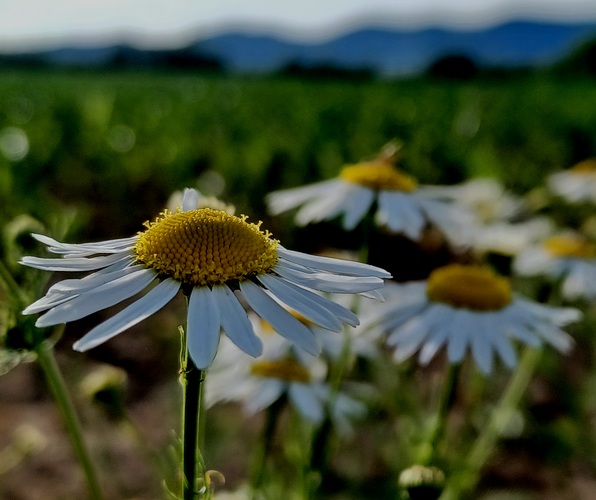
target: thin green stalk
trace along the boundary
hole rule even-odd
[[[259,447],[256,453],[253,461],[254,465],[252,476],[252,496],[253,500],[258,498],[258,494],[263,485],[266,471],[267,460],[271,453],[273,446],[277,425],[281,412],[285,405],[285,398],[280,398],[267,408],[266,415]]]
[[[201,489],[205,484],[205,468],[199,448],[199,424],[201,408],[202,388],[205,377],[205,372],[197,368],[187,352],[183,381],[184,385],[183,434],[183,453],[182,460],[183,482],[183,500],[194,500],[199,493],[197,481],[199,478]],[[197,468],[201,468],[197,477]]]
[[[68,393],[66,385],[54,356],[53,349],[48,342],[44,342],[37,346],[35,350],[37,354],[39,363],[44,373],[47,383],[60,410],[69,436],[77,458],[83,470],[86,480],[90,499],[95,500],[101,500],[102,496],[99,484],[93,463],[84,442],[81,426],[75,410],[74,406]]]
[[[479,479],[480,471],[490,456],[497,442],[503,431],[508,425],[518,406],[538,364],[542,353],[540,349],[527,347],[523,354],[518,367],[510,380],[506,389],[493,412],[489,421],[480,434],[474,444],[463,465],[462,472],[454,477],[448,484],[440,500],[455,500],[461,498],[465,492],[472,491]]]
[[[183,444],[183,496],[184,500],[194,500],[198,494],[197,481],[197,467],[201,468],[199,475],[203,483],[205,470],[202,460],[199,456],[199,449],[200,407],[202,387],[204,379],[204,372],[196,368],[189,355],[186,364],[184,381]]]
[[[438,406],[435,424],[428,442],[428,447],[425,451],[426,456],[421,461],[423,465],[427,465],[431,464],[437,460],[438,454],[437,449],[444,435],[449,415],[452,408],[457,390],[459,375],[461,368],[461,363],[449,363],[441,395]]]

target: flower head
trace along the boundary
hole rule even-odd
[[[596,158],[591,158],[580,162],[569,169],[550,175],[547,180],[549,189],[555,194],[567,201],[573,203],[585,202],[596,203]]]
[[[579,319],[581,313],[575,309],[551,307],[537,303],[513,294],[509,281],[487,268],[454,264],[439,268],[432,272],[427,281],[410,283],[386,288],[387,301],[375,307],[377,313],[371,313],[366,325],[378,334],[387,334],[387,344],[395,349],[394,358],[399,362],[419,351],[419,361],[426,365],[444,345],[450,362],[460,362],[469,348],[480,369],[485,373],[491,373],[494,353],[510,368],[516,365],[516,355],[511,342],[512,338],[535,347],[545,341],[564,353],[572,347],[572,339],[559,327]]]
[[[220,351],[211,368],[206,381],[205,401],[208,407],[220,402],[231,401],[241,402],[247,414],[253,414],[266,408],[281,398],[286,397],[289,403],[300,415],[314,423],[321,423],[331,401],[331,389],[325,381],[327,366],[323,359],[300,353],[285,339],[270,334],[269,330],[263,322],[253,317],[256,332],[263,342],[263,355],[255,360],[234,348],[229,340],[222,339]],[[365,410],[364,405],[340,391],[335,397],[331,417],[341,430],[349,431],[351,420],[362,415]]]
[[[571,232],[566,232],[544,240],[541,244],[536,244],[528,248],[519,254],[514,261],[514,270],[520,275],[528,276],[545,275],[555,279],[561,279],[562,293],[567,299],[575,299],[582,297],[589,299],[596,299],[596,244],[577,233]]]
[[[467,212],[453,204],[444,202],[430,193],[426,195],[415,178],[396,168],[393,156],[381,155],[373,160],[345,166],[336,178],[297,188],[287,189],[270,193],[267,198],[270,212],[275,215],[297,208],[295,220],[299,226],[331,219],[343,214],[343,227],[347,230],[353,230],[370,210],[376,200],[378,207],[375,222],[395,233],[402,233],[409,238],[416,240],[420,238],[423,230],[427,224],[435,224],[453,244],[461,245],[467,243],[469,237],[468,230],[471,220]]]
[[[528,245],[533,243],[546,236],[552,232],[552,222],[544,217],[536,217],[528,218],[523,200],[506,190],[502,184],[495,179],[485,178],[477,178],[458,185],[446,186],[428,186],[424,188],[424,194],[435,196],[454,203],[474,214],[477,223],[472,226],[470,246],[479,252],[492,252],[504,255],[515,255]]]
[[[281,306],[280,301],[318,325],[331,330],[340,330],[343,324],[358,325],[358,318],[348,309],[317,294],[315,290],[340,293],[376,294],[388,272],[363,264],[307,255],[285,249],[257,224],[249,223],[245,216],[237,217],[223,211],[210,208],[194,208],[197,196],[196,190],[187,190],[181,209],[173,213],[166,210],[155,221],[146,223],[146,229],[133,237],[93,243],[67,244],[42,235],[33,235],[52,252],[62,256],[58,259],[23,257],[21,264],[48,271],[93,272],[84,278],[63,280],[51,287],[46,295],[25,309],[24,314],[44,313],[35,324],[42,327],[73,321],[128,299],[147,289],[145,294],[118,313],[94,328],[74,345],[75,350],[85,351],[102,343],[143,320],[165,306],[181,289],[188,297],[188,344],[192,359],[200,369],[208,368],[216,355],[221,328],[240,349],[255,357],[261,354],[262,346],[240,302],[240,294],[251,309],[271,324],[275,330],[307,351],[316,354],[321,350],[311,331]]]

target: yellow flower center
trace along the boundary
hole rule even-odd
[[[222,211],[209,208],[204,208],[183,212],[171,213],[166,211],[153,222],[146,222],[147,229],[139,234],[139,238],[134,248],[136,260],[164,275],[193,286],[210,286],[227,282],[231,280],[243,280],[270,271],[277,262],[277,241],[270,238],[270,233],[261,231],[260,224],[247,223],[245,216],[237,217]]]
[[[257,361],[252,364],[250,371],[251,374],[258,376],[270,378],[276,378],[288,382],[309,382],[310,378],[309,372],[304,367],[293,360],[289,359],[285,359],[281,360],[269,360]]]
[[[582,161],[574,165],[570,170],[572,173],[579,174],[584,175],[582,174],[587,174],[596,175],[596,158],[591,158]]]
[[[509,282],[506,278],[498,276],[489,269],[481,267],[454,264],[437,269],[431,273],[427,285],[427,296],[434,301],[446,303],[454,307],[485,311],[494,310],[499,310],[507,306],[511,300],[511,287]]]
[[[596,257],[596,244],[590,242],[584,238],[579,236],[562,235],[552,237],[546,240],[544,244],[547,251],[552,255],[558,257],[591,258]]]
[[[339,175],[344,181],[361,185],[374,190],[394,190],[406,192],[411,192],[415,190],[417,186],[416,179],[400,171],[390,163],[382,161],[374,161],[370,162],[365,162],[352,165],[348,165],[343,168]]]

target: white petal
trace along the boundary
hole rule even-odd
[[[381,278],[376,277],[346,276],[321,272],[314,272],[310,270],[299,271],[288,266],[283,262],[279,262],[273,269],[274,272],[298,284],[324,292],[335,293],[357,293],[375,290],[383,286],[383,282]]]
[[[302,416],[315,423],[321,422],[324,416],[322,401],[317,397],[310,385],[298,383],[291,383],[288,391],[290,400],[291,400],[294,406]]]
[[[61,243],[54,239],[44,235],[36,234],[32,234],[34,238],[47,246],[49,251],[56,254],[73,255],[77,255],[81,257],[88,255],[111,253],[117,253],[123,251],[132,247],[138,238],[138,236],[120,239],[97,242],[93,243],[73,244]]]
[[[517,363],[517,356],[515,351],[508,337],[503,335],[499,335],[495,337],[494,342],[495,349],[499,355],[502,361],[510,368],[514,368]]]
[[[134,273],[123,276],[77,296],[65,303],[57,306],[38,318],[35,326],[44,327],[76,320],[116,304],[138,293],[149,285],[157,276],[154,270],[146,269],[139,269]]]
[[[492,371],[493,361],[492,344],[494,335],[491,335],[489,331],[487,331],[483,328],[484,324],[481,320],[476,325],[475,331],[470,336],[472,354],[475,361],[483,373],[488,374]]]
[[[320,304],[317,295],[274,275],[262,274],[256,278],[279,299],[292,309],[296,311],[315,323],[325,328],[335,331],[341,331],[342,327],[341,322],[333,314]]]
[[[451,309],[441,304],[426,304],[427,309],[422,311],[416,316],[414,316],[401,326],[397,328],[391,333],[387,339],[388,346],[398,346],[402,343],[408,343],[412,340],[417,338],[420,343],[431,334],[437,325],[443,324],[449,320]]]
[[[273,216],[287,211],[297,207],[310,200],[315,199],[321,195],[325,195],[329,192],[333,192],[335,188],[341,181],[337,179],[329,180],[300,187],[276,191],[267,195],[266,200],[269,207],[269,211]]]
[[[189,188],[185,188],[183,194],[182,207],[182,211],[196,210],[198,206],[200,195],[198,191],[194,189]]]
[[[354,229],[367,213],[371,207],[375,196],[375,194],[371,189],[360,186],[354,186],[357,188],[352,191],[349,205],[346,206],[346,210],[343,222],[343,228],[349,231]]]
[[[145,295],[109,319],[94,328],[72,346],[74,349],[81,352],[92,348],[104,342],[145,319],[156,312],[168,303],[176,294],[180,287],[180,283],[172,279],[167,279],[160,283],[152,289]]]
[[[261,356],[263,347],[261,341],[256,335],[244,309],[232,291],[225,285],[216,285],[212,287],[213,297],[219,309],[221,326],[226,334],[235,345],[251,356],[256,357]]]
[[[279,379],[267,378],[262,381],[258,386],[258,391],[254,391],[250,398],[246,402],[246,408],[249,413],[255,413],[266,408],[279,399],[283,394],[286,388],[287,384]]]
[[[313,332],[291,314],[268,295],[262,288],[248,280],[240,282],[240,288],[249,306],[262,318],[266,321],[281,335],[313,355],[317,355],[322,351],[314,336]]]
[[[341,182],[336,185],[334,190],[327,193],[326,196],[322,196],[312,200],[303,205],[301,209],[296,214],[295,219],[296,225],[303,226],[310,223],[314,223],[335,218],[339,214],[345,212],[350,206],[352,194],[355,185]]]
[[[330,272],[355,276],[371,276],[383,278],[391,278],[391,274],[383,269],[370,265],[357,262],[338,259],[328,257],[316,256],[290,250],[286,249],[279,244],[277,250],[279,257],[285,260],[302,265],[308,268]]]
[[[49,271],[88,271],[102,268],[119,261],[126,259],[130,259],[130,252],[125,252],[106,256],[87,258],[82,257],[68,258],[60,258],[52,259],[27,256],[23,257],[20,263],[29,267]]]
[[[219,310],[212,294],[208,287],[194,287],[189,298],[187,329],[187,342],[190,355],[194,363],[198,369],[203,370],[207,369],[212,363],[216,355],[219,343],[220,335],[220,323]]]
[[[394,232],[402,232],[409,238],[415,240],[419,238],[420,234],[426,223],[426,220],[421,211],[416,205],[414,196],[403,193],[384,191],[379,194],[379,212],[378,216],[380,221],[387,225],[390,230]]]
[[[471,337],[478,334],[477,329],[477,325],[474,319],[475,313],[461,309],[455,310],[451,321],[449,339],[447,349],[448,358],[451,363],[459,362],[464,358],[469,343],[471,343]]]
[[[63,280],[53,285],[48,291],[50,293],[81,293],[94,288],[125,275],[133,273],[145,267],[141,265],[130,266],[133,261],[131,257],[130,261],[124,260],[95,272],[80,279],[69,279]]]
[[[552,325],[548,324],[537,325],[536,331],[538,335],[551,345],[561,352],[565,353],[569,352],[574,344],[573,340],[567,333]]]
[[[423,365],[427,365],[430,361],[441,348],[448,339],[450,332],[450,330],[447,324],[441,324],[429,335],[422,348],[419,355],[419,362]]]

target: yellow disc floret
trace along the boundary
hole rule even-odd
[[[153,222],[147,222],[145,231],[139,233],[139,238],[134,248],[136,260],[164,275],[193,286],[208,286],[225,283],[231,280],[242,280],[270,271],[277,262],[277,241],[272,239],[270,233],[261,231],[260,224],[246,223],[246,216],[237,217],[220,210],[203,208],[184,212],[171,213],[166,211]]]
[[[547,251],[552,255],[556,257],[587,258],[592,258],[596,257],[596,244],[593,243],[580,236],[570,235],[560,235],[549,238],[545,241],[544,245]]]
[[[340,178],[347,182],[358,184],[374,190],[393,190],[407,192],[411,192],[415,190],[417,186],[416,179],[400,171],[394,167],[392,163],[384,161],[371,161],[345,166],[340,173]]]
[[[490,269],[477,266],[469,266],[454,264],[434,270],[429,277],[427,285],[427,296],[434,301],[446,303],[454,307],[485,311],[494,310],[499,310],[507,306],[511,300],[511,287],[509,282],[506,278],[498,276]]]
[[[270,378],[276,378],[288,382],[309,382],[310,378],[310,375],[307,369],[295,361],[290,359],[283,359],[279,360],[266,360],[254,362],[251,367],[250,372],[252,374],[258,376]]]
[[[596,175],[596,158],[589,158],[578,163],[571,167],[570,171],[575,174]]]

